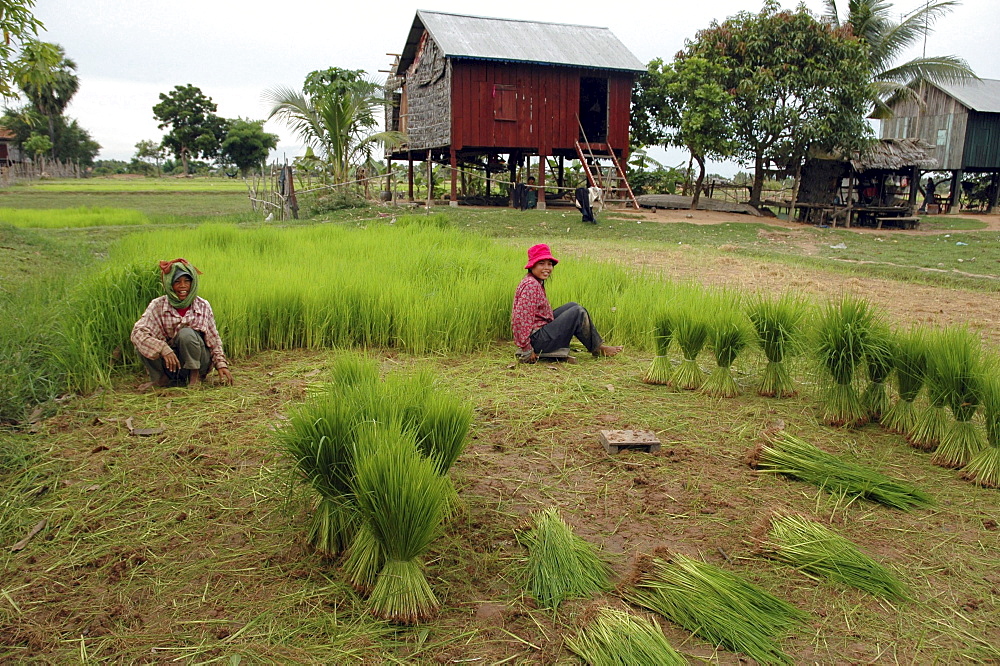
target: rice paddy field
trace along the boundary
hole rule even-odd
[[[0,556],[0,663],[229,663],[568,664],[628,657],[633,663],[1000,663],[1000,492],[983,472],[971,479],[871,416],[904,393],[914,413],[933,409],[926,385],[939,389],[948,428],[977,433],[979,451],[996,451],[1000,434],[1000,382],[995,381],[1000,326],[1000,218],[935,217],[923,231],[830,230],[714,213],[604,213],[593,227],[568,208],[525,212],[491,209],[354,209],[284,227],[254,219],[241,190],[124,191],[84,181],[0,192]],[[201,269],[200,294],[212,302],[236,383],[139,391],[144,376],[127,339],[132,325],[159,289],[154,262],[182,256]],[[609,343],[626,345],[616,358],[599,359],[577,350],[575,363],[515,364],[509,328],[510,300],[530,244],[547,241],[560,262],[547,289],[554,306],[571,299],[586,305]],[[876,351],[926,340],[963,340],[963,355],[921,345],[921,370],[881,377]],[[457,405],[457,458],[414,458],[444,422],[429,405]],[[660,451],[607,453],[598,438],[601,430],[651,430],[661,442]],[[361,425],[417,421],[426,420],[381,442]],[[681,390],[675,378],[682,377],[716,376],[713,390]],[[387,483],[381,459],[408,460],[404,479]],[[337,458],[329,446],[338,419],[350,425]],[[825,322],[850,320],[852,336],[824,333]],[[871,376],[883,378],[886,400],[872,398]],[[846,410],[854,427],[826,425]],[[412,598],[391,583],[406,578]],[[391,513],[394,502],[414,511]]]

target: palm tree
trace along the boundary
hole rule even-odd
[[[15,67],[15,82],[38,112],[47,119],[50,139],[56,144],[55,129],[55,119],[62,114],[79,88],[79,80],[75,73],[77,63],[66,57],[64,50],[60,45],[33,40],[24,44],[20,58]]]
[[[965,60],[956,56],[923,56],[898,65],[895,63],[900,54],[929,32],[931,24],[961,3],[956,0],[925,1],[922,7],[911,12],[897,22],[892,17],[892,4],[887,0],[847,0],[847,12],[842,21],[836,0],[824,0],[826,7],[824,18],[837,27],[849,26],[854,35],[868,46],[874,83],[878,94],[875,104],[874,118],[891,118],[889,103],[904,98],[919,98],[915,84],[924,81],[939,83],[951,83],[978,78]]]
[[[287,87],[278,87],[265,91],[264,100],[272,104],[268,119],[278,117],[325,161],[329,173],[336,184],[351,181],[351,169],[371,162],[373,149],[378,145],[394,146],[403,142],[405,136],[395,131],[376,132],[373,111],[384,103],[381,86],[375,82],[361,80],[334,94],[313,97],[304,91],[297,91]]]

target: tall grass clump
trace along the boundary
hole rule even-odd
[[[940,362],[942,346],[947,345],[945,331],[936,330],[927,334],[924,342],[925,362],[925,384],[927,388],[928,403],[917,415],[914,425],[907,438],[912,447],[927,451],[935,451],[948,428],[949,421],[947,412],[948,394],[948,383],[943,374],[944,368]]]
[[[879,323],[879,317],[871,302],[845,294],[840,301],[826,304],[815,329],[815,352],[820,362],[827,372],[829,381],[821,400],[822,420],[829,425],[841,427],[852,427],[860,425],[866,421],[867,413],[854,386],[855,370],[863,361],[869,345],[873,328]]]
[[[780,474],[809,483],[829,492],[852,499],[862,498],[894,508],[905,510],[930,504],[931,498],[919,489],[870,469],[827,454],[808,442],[783,431],[770,439],[761,442],[752,453],[750,462],[753,467],[762,471]]]
[[[528,590],[542,608],[557,609],[560,603],[567,599],[588,597],[594,593],[611,589],[611,568],[600,557],[595,546],[574,534],[571,528],[564,522],[555,508],[548,508],[535,515],[533,528],[519,537],[528,549],[526,569]]]
[[[712,396],[729,398],[739,396],[739,388],[732,374],[731,367],[740,353],[747,347],[752,338],[753,332],[745,313],[739,302],[739,298],[735,294],[720,299],[720,303],[709,326],[709,343],[716,361],[716,367],[704,382],[702,390]]]
[[[78,228],[104,226],[129,226],[150,224],[150,220],[142,213],[136,210],[101,207],[77,207],[61,209],[20,209],[0,208],[0,222],[23,228]]]
[[[635,616],[625,611],[606,607],[599,610],[595,619],[575,636],[566,638],[566,645],[586,663],[595,666],[634,666],[638,665],[675,666],[684,666],[689,662],[675,650],[666,639],[659,625],[653,620]]]
[[[914,327],[906,331],[896,332],[893,348],[893,360],[898,398],[883,417],[882,422],[889,430],[910,437],[917,422],[917,411],[914,403],[925,382],[927,363],[927,346],[925,329]]]
[[[887,414],[890,408],[890,401],[887,384],[894,367],[895,349],[894,337],[890,329],[886,326],[881,325],[873,327],[865,352],[864,363],[867,374],[868,383],[861,396],[862,405],[869,420],[877,422],[881,422],[883,415]]]
[[[933,382],[938,384],[953,418],[941,437],[940,443],[932,459],[932,463],[949,468],[962,468],[986,446],[986,440],[978,425],[973,419],[982,400],[983,370],[983,357],[979,338],[969,329],[962,327],[953,327],[943,331],[938,344],[933,349],[931,359]]]
[[[992,358],[985,373],[982,388],[982,397],[985,428],[988,446],[975,455],[963,469],[961,474],[963,478],[970,480],[981,486],[989,488],[1000,488],[1000,365],[996,358]]]
[[[761,663],[792,664],[792,659],[781,650],[778,639],[803,623],[807,615],[790,604],[757,587],[736,575],[709,564],[677,554],[668,559],[652,558],[641,561],[634,589],[627,592],[626,597],[629,601],[660,614],[701,638],[732,651],[742,653]]]
[[[672,309],[667,308],[659,310],[653,320],[653,343],[655,355],[643,381],[650,384],[666,385],[670,383],[673,372],[669,356],[669,350],[674,334],[677,313]]]
[[[790,294],[785,294],[778,298],[773,298],[761,295],[756,296],[747,306],[747,313],[756,335],[756,341],[767,359],[758,388],[758,393],[763,396],[781,398],[793,396],[797,392],[786,362],[788,357],[796,351],[801,342],[802,326],[806,311],[806,303],[799,298]]]
[[[697,390],[704,384],[705,376],[697,361],[698,356],[708,341],[709,333],[709,314],[711,307],[706,301],[706,293],[698,294],[692,291],[682,295],[677,306],[677,315],[674,328],[674,337],[682,352],[682,361],[674,371],[673,380],[674,385],[685,390]]]
[[[437,470],[434,462],[420,454],[414,436],[396,427],[366,427],[358,447],[364,453],[358,457],[355,479],[357,503],[366,523],[384,558],[384,563],[368,599],[369,608],[377,617],[405,624],[413,624],[430,619],[439,607],[439,602],[428,584],[421,559],[440,529],[446,506],[448,481]]]
[[[811,520],[795,515],[774,515],[771,520],[770,527],[763,544],[766,553],[772,558],[789,564],[810,577],[839,582],[887,599],[904,600],[909,598],[907,587],[891,571],[860,551],[854,543]]]

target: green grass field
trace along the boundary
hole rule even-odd
[[[423,562],[443,610],[429,623],[405,628],[373,619],[336,560],[325,559],[305,545],[306,498],[290,489],[290,464],[280,455],[274,429],[329,376],[330,366],[348,349],[249,350],[234,357],[235,385],[139,393],[140,371],[109,365],[107,387],[83,394],[68,393],[61,371],[70,306],[98,320],[112,299],[94,287],[127,249],[151,260],[204,249],[171,244],[189,238],[249,239],[263,249],[256,281],[293,284],[301,269],[268,270],[266,238],[359,235],[377,242],[379,251],[358,252],[351,266],[372,281],[388,281],[393,234],[412,239],[395,210],[361,208],[287,226],[267,225],[248,215],[245,194],[204,192],[92,194],[19,188],[0,194],[4,209],[59,209],[100,204],[173,220],[173,224],[49,229],[0,225],[0,362],[6,370],[0,400],[7,422],[0,431],[0,663],[177,662],[194,663],[576,663],[564,642],[593,616],[592,600],[566,601],[557,613],[538,609],[523,588],[521,534],[536,511],[555,505],[577,534],[600,547],[621,586],[628,586],[636,555],[667,551],[700,558],[743,577],[808,614],[807,623],[780,641],[795,663],[996,663],[1000,658],[1000,492],[974,486],[876,425],[845,431],[820,425],[817,399],[822,377],[804,356],[791,361],[800,394],[780,401],[756,396],[760,352],[746,354],[733,366],[741,396],[725,400],[641,382],[653,353],[635,344],[612,360],[579,353],[578,364],[515,365],[510,341],[494,340],[472,351],[409,352],[404,346],[367,348],[384,373],[432,372],[474,408],[472,434],[452,473],[460,494],[454,511]],[[588,298],[565,291],[588,260],[611,263],[601,274],[610,291],[626,291],[635,276],[773,292],[791,289],[818,300],[821,286],[870,293],[897,323],[937,323],[945,315],[981,330],[993,346],[998,233],[945,227],[935,236],[772,227],[742,217],[717,225],[652,222],[604,214],[598,226],[582,225],[575,211],[521,211],[439,208],[452,233],[474,234],[468,245],[503,285],[502,312],[520,274],[519,262],[508,275],[490,261],[518,262],[528,244],[548,241],[561,261],[552,284],[552,298]],[[821,582],[765,557],[756,544],[763,519],[779,510],[823,522],[894,573],[912,591],[912,601],[891,602],[830,582]],[[744,462],[764,431],[779,425],[825,451],[905,481],[932,496],[933,506],[903,512],[753,470]],[[736,664],[740,659],[659,617],[668,641],[692,662]],[[663,444],[659,453],[605,454],[597,435],[604,429],[653,430]],[[424,269],[455,285],[473,284],[456,240],[437,258],[429,252]],[[226,254],[222,247],[203,278],[219,277]],[[627,608],[617,591],[598,596],[598,604]],[[204,220],[237,222],[237,227],[199,228]],[[131,434],[134,429],[163,427],[151,436]],[[302,264],[325,261],[302,252]],[[256,284],[237,272],[229,280]]]

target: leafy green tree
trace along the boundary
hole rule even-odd
[[[189,160],[196,157],[214,158],[218,153],[226,131],[226,121],[215,114],[217,105],[196,86],[188,84],[184,86],[176,86],[172,92],[159,94],[160,102],[152,107],[154,116],[160,122],[159,129],[169,129],[161,144],[182,162],[184,175],[188,174]]]
[[[637,82],[633,115],[641,117],[637,122],[642,139],[647,143],[658,143],[686,148],[699,168],[692,199],[691,210],[697,208],[705,175],[705,159],[724,159],[735,151],[734,132],[730,115],[730,95],[720,82],[724,80],[727,70],[722,64],[694,55],[680,54],[671,65],[665,65],[661,59],[651,61],[646,72]]]
[[[250,169],[265,162],[270,151],[277,148],[278,136],[264,131],[263,126],[265,121],[255,121],[240,118],[229,121],[226,135],[221,144],[221,156],[239,169],[241,176],[245,177]]]
[[[960,3],[954,0],[940,0],[929,2],[905,15],[898,22],[893,18],[896,13],[888,0],[848,0],[845,14],[841,20],[836,0],[824,0],[826,8],[824,18],[835,26],[849,27],[852,32],[865,46],[873,81],[877,91],[874,115],[879,118],[890,118],[889,102],[918,96],[918,86],[913,85],[922,81],[949,83],[977,78],[965,60],[956,56],[926,56],[913,59],[901,64],[896,64],[897,58],[917,41],[928,33],[934,23]]]
[[[754,177],[749,204],[758,206],[768,163],[788,167],[800,164],[809,149],[853,151],[863,148],[874,136],[864,116],[876,94],[870,81],[866,48],[848,30],[820,22],[801,5],[795,12],[782,10],[777,0],[767,0],[758,14],[743,12],[699,32],[694,40],[687,43],[677,60],[701,58],[711,64],[714,81],[729,93],[728,109],[737,161],[754,164]]]
[[[42,23],[32,14],[31,10],[35,4],[35,0],[1,0],[0,5],[0,31],[4,37],[0,41],[0,96],[7,98],[15,97],[14,90],[14,73],[17,63],[15,56],[18,45],[24,44],[38,34],[38,30],[43,27]]]
[[[17,84],[31,104],[46,120],[54,148],[57,141],[56,132],[56,119],[62,115],[79,88],[79,80],[75,73],[76,67],[75,62],[66,57],[64,49],[59,45],[30,39],[23,46],[20,58],[14,68],[14,77]]]
[[[371,162],[374,148],[379,145],[398,145],[404,139],[401,133],[389,131],[377,132],[376,110],[384,103],[381,86],[376,82],[362,78],[363,72],[332,68],[309,73],[302,91],[279,87],[265,91],[264,98],[272,104],[268,119],[279,118],[314,151],[314,155],[325,162],[326,170],[336,184],[351,181],[353,169]]]
[[[34,156],[36,160],[46,153],[52,150],[53,144],[48,136],[36,133],[32,133],[22,145],[23,150]]]
[[[76,162],[84,166],[91,166],[101,147],[76,120],[62,115],[55,116],[53,123],[54,135],[48,135],[47,120],[30,104],[18,109],[6,108],[0,121],[0,125],[8,128],[15,135],[15,144],[23,149],[25,143],[33,133],[46,134],[52,143],[51,154],[59,160]]]
[[[160,174],[160,164],[164,157],[164,150],[162,146],[156,142],[151,140],[141,140],[135,144],[136,151],[135,160],[148,164],[151,160],[155,166],[155,172],[158,177]]]

